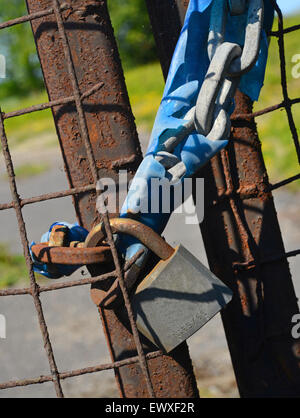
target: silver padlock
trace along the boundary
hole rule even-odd
[[[135,237],[162,259],[138,286],[132,298],[132,305],[138,329],[146,337],[157,346],[168,353],[191,336],[203,326],[231,301],[232,291],[225,285],[208,269],[184,247],[180,245],[174,249],[150,228],[132,219],[125,219],[118,218],[109,220],[113,233],[124,233]],[[92,230],[87,239],[86,243],[88,247],[99,245],[105,237],[104,226],[101,224]]]

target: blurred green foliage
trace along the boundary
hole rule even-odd
[[[25,24],[18,25],[1,31],[0,38],[0,53],[6,57],[6,78],[0,81],[0,98],[17,95],[21,96],[26,94],[30,91],[41,89],[43,85],[42,75],[29,22]],[[4,21],[24,15],[26,12],[25,0],[0,0],[0,21]]]
[[[28,272],[26,266],[26,264],[23,255],[13,255],[7,248],[4,244],[0,244],[0,288],[9,287],[7,286],[12,286],[17,283],[21,280],[25,280],[28,276]]]
[[[21,179],[26,179],[32,177],[34,177],[40,175],[45,172],[49,169],[48,165],[42,162],[43,163],[37,163],[27,164],[29,163],[19,165],[14,168],[15,174],[19,181]],[[4,179],[8,179],[8,177],[6,173],[3,177]]]
[[[29,93],[27,91],[39,91],[43,86],[43,82],[42,75],[31,30],[30,24],[26,23],[21,25],[17,25],[0,32],[0,53],[6,57],[7,65],[7,75],[6,79],[0,80],[0,99],[10,96],[21,96]],[[123,63],[123,65],[127,68],[154,61],[156,57],[155,43],[152,34],[145,2],[144,0],[132,0],[128,1],[120,0],[108,0],[108,4]],[[0,21],[4,21],[21,16],[27,13],[24,0],[0,0]]]
[[[256,120],[260,139],[262,143],[262,148],[265,161],[271,181],[274,182],[299,173],[299,165],[291,132],[289,127],[286,113],[284,109],[281,109],[257,118]],[[277,39],[273,37],[270,44],[268,61],[265,82],[259,100],[254,107],[256,111],[279,103],[283,101],[281,82],[279,50]],[[289,97],[292,99],[300,97],[300,78],[293,78],[292,73],[293,66],[296,64],[292,62],[293,56],[300,53],[299,36],[299,30],[286,34],[284,38],[287,78]],[[300,20],[300,15],[296,15],[285,18],[285,28],[299,24]],[[295,123],[299,134],[300,108],[300,104],[296,104],[292,108]],[[300,190],[300,180],[290,186],[291,189]],[[274,31],[278,28],[277,20],[274,21]]]
[[[55,127],[51,111],[52,110],[48,109],[39,112],[35,112],[14,118],[8,119],[5,124],[7,135],[9,139],[10,146],[14,147],[32,139],[38,137],[44,142],[45,146],[50,145],[49,141],[45,141],[46,137],[52,136],[52,143],[54,144],[58,142],[55,133]],[[0,98],[2,110],[8,112],[28,107],[35,104],[43,103],[48,101],[47,93],[44,91],[28,92],[25,96],[8,96],[4,99]]]
[[[108,5],[122,60],[124,67],[127,68],[148,63],[156,59],[156,48],[147,11],[145,0],[108,0]]]

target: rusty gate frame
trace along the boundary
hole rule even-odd
[[[66,1],[61,6],[57,0],[27,0],[29,15],[0,24],[0,30],[25,22],[31,22],[50,102],[0,115],[0,135],[13,201],[0,206],[0,210],[15,209],[30,279],[30,288],[0,290],[0,296],[31,294],[35,305],[50,367],[51,374],[35,378],[1,383],[0,390],[53,381],[58,398],[63,396],[61,380],[85,374],[111,369],[115,371],[121,396],[127,397],[134,396],[194,397],[198,394],[186,343],[182,345],[168,356],[142,343],[138,334],[124,280],[125,269],[120,266],[112,237],[107,212],[103,217],[115,264],[115,271],[96,277],[40,287],[35,280],[22,208],[27,205],[72,195],[79,223],[89,228],[99,220],[95,210],[96,184],[100,176],[116,176],[117,170],[125,167],[134,173],[141,160],[141,154],[116,45],[105,1],[75,1],[71,8]],[[253,118],[280,108],[285,108],[299,159],[299,140],[291,109],[300,99],[290,99],[288,94],[284,53],[284,34],[300,29],[300,25],[284,29],[282,15],[276,1],[271,0],[275,6],[279,19],[279,30],[269,34],[278,38],[280,55],[283,98],[282,103],[252,114],[252,103],[244,95],[237,94],[237,108],[233,117],[232,145],[200,173],[208,183],[206,201],[209,212],[201,228],[210,266],[235,292],[234,302],[223,312],[223,319],[241,396],[286,395],[299,394],[299,365],[295,361],[299,355],[299,346],[291,353],[292,341],[288,340],[287,320],[297,309],[286,258],[300,254],[300,250],[285,253],[272,199],[271,191],[299,179],[298,175],[271,186],[268,182]],[[58,372],[39,295],[44,292],[105,281],[109,278],[118,278],[125,301],[133,336],[113,312],[100,312],[113,363],[64,372]],[[23,199],[18,194],[12,160],[4,127],[4,120],[48,108],[52,109],[70,186],[69,190]],[[251,310],[254,294],[243,286],[255,281],[255,288],[266,280],[261,275],[261,269],[274,264],[275,271],[281,268],[286,281],[279,280],[275,292],[287,288],[289,307],[282,306],[287,318],[281,323],[276,321],[274,329],[263,342],[268,348],[254,347],[254,356],[247,366],[242,349],[249,339],[261,324]],[[165,76],[166,75],[188,2],[187,0],[146,0]],[[247,212],[241,204],[257,202],[257,198],[268,203],[268,212],[275,227],[271,239],[279,250],[266,255],[257,253],[256,242],[257,237],[245,221]],[[87,78],[80,70],[81,59],[88,60],[87,53],[75,48],[83,39],[95,47],[91,55],[91,62],[99,52],[95,43],[97,27],[105,39],[101,39],[102,59],[99,72],[94,68]],[[272,385],[270,370],[270,360],[259,374],[260,362],[252,363],[263,350],[280,363],[287,359],[290,363],[283,366],[292,374],[292,384],[286,381],[287,374],[281,369],[277,372],[283,383],[279,387]],[[243,175],[236,184],[236,167],[232,168],[232,159],[238,151],[244,156],[248,153],[249,163],[257,162],[258,168],[250,168],[251,176],[256,173],[257,187],[250,187],[247,181],[242,184]],[[233,260],[227,253],[235,234],[235,228],[225,231],[230,222],[223,216],[228,209],[236,222],[239,236],[244,243],[243,251]],[[223,239],[220,244],[208,238],[216,231],[214,223]],[[249,329],[241,329],[245,318],[250,319]],[[55,65],[61,71],[59,81],[54,70]],[[81,30],[85,26],[89,27],[91,35]],[[52,46],[54,56],[48,53]],[[64,85],[57,88],[58,81]],[[118,151],[122,143],[122,154]],[[79,176],[83,170],[86,176]],[[247,243],[251,237],[252,246]],[[220,257],[225,248],[225,256]]]
[[[235,97],[236,105],[235,111],[231,118],[232,122],[231,140],[229,146],[213,159],[197,176],[205,179],[205,218],[200,226],[206,252],[211,270],[234,291],[233,301],[222,311],[222,318],[238,386],[242,397],[285,396],[300,396],[300,341],[292,338],[292,319],[299,311],[287,259],[300,254],[299,249],[286,253],[283,242],[272,195],[272,191],[300,179],[300,173],[273,185],[270,184],[264,163],[254,118],[281,108],[285,109],[299,162],[300,162],[299,138],[292,112],[292,106],[300,102],[299,98],[291,99],[288,94],[284,42],[284,35],[300,29],[300,25],[284,29],[282,12],[275,0],[269,0],[273,5],[278,17],[278,31],[268,33],[278,39],[283,99],[281,103],[253,113],[253,102],[245,95],[238,91]],[[182,20],[189,2],[185,0],[168,0],[164,2],[157,0],[146,0],[165,76],[170,64],[175,43],[179,33],[178,22]]]
[[[97,180],[103,176],[117,179],[118,169],[125,168],[134,174],[142,157],[116,44],[107,8],[106,1],[73,1],[71,6],[65,1],[61,6],[57,0],[27,0],[29,15],[0,24],[0,30],[30,20],[50,102],[9,113],[1,113],[0,124],[0,135],[13,199],[11,203],[0,205],[0,210],[15,208],[31,284],[30,288],[14,290],[10,289],[1,291],[0,296],[28,294],[33,296],[52,375],[18,381],[2,383],[0,389],[53,381],[58,398],[63,396],[60,380],[102,370],[114,369],[120,393],[122,397],[198,397],[198,391],[186,342],[182,344],[168,356],[153,346],[141,343],[132,312],[131,306],[123,279],[125,271],[120,266],[113,240],[109,240],[115,263],[115,271],[98,277],[39,287],[35,278],[22,211],[22,206],[62,197],[72,196],[79,223],[88,229],[100,220],[95,204]],[[105,281],[110,278],[118,278],[126,304],[130,324],[124,324],[113,311],[100,310],[103,326],[112,360],[112,364],[60,373],[57,368],[39,296],[41,292]],[[70,189],[27,199],[19,199],[12,162],[4,127],[4,121],[9,118],[51,108],[62,152]],[[107,230],[108,239],[112,238],[107,212],[103,217]]]

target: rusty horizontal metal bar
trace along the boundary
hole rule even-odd
[[[278,255],[269,256],[269,257],[262,260],[261,264],[265,264],[278,261],[280,260],[292,258],[297,256],[300,255],[300,249],[298,249],[296,250],[290,251],[285,253],[281,255],[280,254]]]
[[[298,174],[296,175],[291,177],[275,184],[271,185],[271,190],[275,190],[292,183],[295,181],[300,180],[300,174]]]
[[[135,364],[139,362],[139,356],[135,356],[130,358],[110,363],[84,368],[78,369],[71,371],[59,373],[59,379],[63,380],[87,374],[96,373],[102,371],[114,369],[118,369],[125,366]],[[54,382],[53,376],[49,375],[44,376],[40,376],[36,378],[17,380],[0,383],[0,390],[10,389],[11,388],[22,387],[49,382]],[[162,351],[154,351],[146,355],[146,359],[149,360],[154,359],[163,355]]]
[[[48,16],[54,13],[54,8],[53,7],[37,12],[28,14],[14,19],[11,19],[2,23],[0,23],[0,30],[4,29],[20,24],[33,21],[34,20]],[[60,6],[60,11],[61,11],[70,9],[73,8],[65,3],[64,4]]]
[[[53,14],[54,11],[52,7],[48,9],[43,11],[30,14],[13,19],[7,21],[0,24],[0,30],[3,29],[19,24],[25,23],[33,20],[47,16]]]
[[[296,175],[275,184],[266,184],[263,180],[262,182],[253,184],[248,186],[240,187],[236,190],[225,190],[222,188],[217,194],[217,198],[210,203],[209,207],[213,207],[221,204],[224,200],[233,199],[238,199],[242,201],[253,198],[257,198],[261,195],[272,191],[284,186],[292,183],[300,179],[300,174]],[[240,141],[240,139],[237,140]]]
[[[5,113],[3,113],[3,120],[24,115],[39,111],[41,111],[68,103],[75,102],[76,99],[74,95],[69,97],[63,98],[45,103],[40,104],[31,106],[27,108],[22,109]],[[80,96],[81,101],[90,96],[94,93],[101,89],[104,85],[104,83],[100,82],[84,93]]]
[[[96,189],[96,185],[95,184],[91,184],[86,186],[69,189],[62,191],[45,194],[30,198],[22,199],[21,198],[19,202],[21,207],[23,207],[26,205],[38,203],[49,200],[67,197],[70,196],[78,195],[84,193],[97,190]],[[13,202],[9,202],[11,203],[0,204],[0,211],[15,208],[15,203]]]
[[[275,254],[265,258],[261,260],[258,260],[254,261],[233,263],[233,268],[237,271],[245,270],[254,269],[265,264],[267,264],[275,262],[294,257],[300,255],[300,249],[280,254]]]
[[[90,284],[94,284],[102,281],[106,281],[111,278],[117,278],[117,274],[116,270],[112,270],[114,271],[97,276],[89,278],[70,281],[55,284],[47,285],[38,285],[37,289],[39,294],[45,292],[59,290],[74,287],[82,286]],[[25,295],[32,295],[32,289],[29,287],[25,288],[13,289],[8,289],[0,290],[0,297],[14,296]],[[125,273],[130,269],[130,268],[136,261],[144,252],[144,250],[139,250],[131,259],[126,262],[123,268]]]
[[[53,291],[58,290],[74,287],[97,283],[101,281],[105,281],[108,279],[116,277],[116,272],[114,269],[112,272],[96,277],[77,280],[45,286],[38,286],[38,290],[39,294],[45,292]],[[15,296],[28,295],[32,295],[32,289],[27,287],[28,288],[10,289],[0,290],[0,297]]]
[[[282,108],[285,108],[287,105],[292,106],[296,104],[300,103],[300,98],[295,98],[297,99],[288,99],[288,102],[284,101],[280,103],[263,109],[252,113],[246,114],[237,114],[232,116],[232,121],[244,119],[249,119],[258,117]]]
[[[283,34],[287,34],[292,32],[295,31],[300,30],[300,25],[294,25],[287,28],[285,28],[281,31],[270,31],[269,34],[271,36],[277,37],[281,36],[281,32]]]

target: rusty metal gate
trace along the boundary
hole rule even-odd
[[[50,102],[13,112],[0,114],[0,136],[12,197],[12,202],[0,205],[0,210],[15,209],[30,280],[30,288],[0,290],[0,296],[32,295],[50,367],[50,375],[0,383],[0,389],[53,382],[58,397],[63,397],[61,380],[113,368],[121,397],[198,397],[198,392],[187,344],[182,344],[168,356],[142,343],[134,319],[124,280],[128,266],[122,267],[119,262],[109,223],[108,212],[103,217],[115,265],[114,271],[100,276],[41,286],[36,282],[22,210],[23,206],[72,195],[77,218],[80,224],[88,229],[99,220],[95,205],[97,180],[104,176],[117,180],[118,169],[125,168],[134,174],[142,157],[106,1],[77,0],[60,2],[56,0],[27,0],[28,15],[0,24],[0,30],[30,21]],[[300,29],[300,25],[284,29],[282,14],[275,0],[270,0],[274,4],[278,17],[278,31],[269,34],[278,38],[281,71],[283,102],[253,114],[251,100],[239,92],[236,97],[237,107],[232,118],[233,128],[231,145],[217,157],[198,175],[206,180],[206,216],[201,228],[211,270],[235,291],[233,302],[223,311],[223,321],[241,396],[300,396],[300,343],[291,338],[291,317],[299,312],[287,261],[288,257],[299,255],[300,249],[285,254],[271,191],[300,179],[296,166],[295,176],[274,185],[269,184],[262,156],[254,118],[283,107],[286,111],[297,154],[300,162],[299,140],[292,109],[300,99],[290,99],[288,93],[284,49],[284,34]],[[123,324],[113,311],[99,311],[113,362],[82,369],[61,372],[57,367],[40,298],[41,293],[99,282],[113,277],[119,280],[128,314],[128,324]],[[70,189],[24,199],[18,195],[12,159],[5,131],[5,120],[49,108],[52,110]],[[188,0],[146,0],[164,74],[166,75],[188,3]]]

